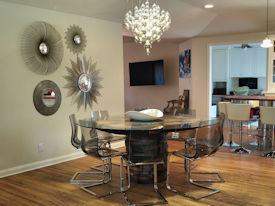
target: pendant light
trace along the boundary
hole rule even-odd
[[[273,44],[271,40],[269,39],[268,34],[268,0],[267,1],[267,28],[266,37],[263,41],[261,45],[261,47],[266,48],[273,47]]]

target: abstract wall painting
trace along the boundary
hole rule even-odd
[[[182,53],[180,53],[179,58],[179,77],[182,78],[191,78],[191,50],[189,49],[187,50],[186,50]]]

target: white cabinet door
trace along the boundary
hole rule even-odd
[[[267,60],[267,49],[261,48],[254,48],[253,50],[254,52],[252,70],[252,74],[256,77],[264,77],[266,76],[266,72],[267,64],[266,66]]]
[[[229,52],[229,71],[230,77],[239,77],[240,75],[240,71],[242,67],[242,54],[241,52],[242,50],[238,48],[231,48]]]
[[[215,82],[225,82],[227,76],[226,76],[228,64],[227,55],[227,48],[214,48],[212,51],[212,80]]]

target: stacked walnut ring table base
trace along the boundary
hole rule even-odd
[[[168,149],[167,139],[166,136],[161,134],[157,135],[151,135],[149,131],[131,131],[131,136],[127,134],[125,142],[127,154],[129,154],[129,157],[132,162],[147,161],[153,161],[157,159],[162,159],[164,162],[164,164],[158,164],[157,169],[158,167],[158,182],[162,182],[166,180],[167,161]],[[141,184],[154,184],[154,170],[153,165],[142,165],[140,166],[130,167],[131,180],[136,183]]]

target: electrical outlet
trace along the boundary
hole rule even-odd
[[[44,150],[43,145],[44,147],[44,143],[39,143],[38,146],[38,152],[43,152]]]

